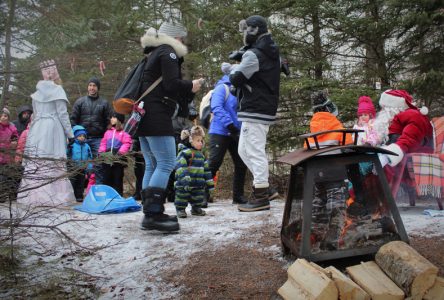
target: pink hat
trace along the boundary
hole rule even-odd
[[[403,90],[387,90],[382,93],[380,98],[379,103],[382,107],[393,107],[400,108],[405,110],[409,108],[418,110],[418,109],[412,102],[413,98],[407,91]],[[423,107],[419,110],[423,115],[427,115],[428,111],[427,107]]]
[[[360,96],[358,102],[358,116],[359,116],[365,113],[369,114],[372,118],[374,118],[376,114],[376,111],[371,98],[368,96]]]

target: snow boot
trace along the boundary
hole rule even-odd
[[[238,197],[233,197],[232,205],[233,204],[245,204],[249,201],[243,196],[236,196]]]
[[[238,210],[244,212],[251,212],[265,210],[269,210],[270,208],[270,203],[268,193],[268,187],[263,188],[259,188],[253,187],[253,192],[250,198],[247,203],[238,205]]]
[[[278,192],[275,188],[270,186],[268,189],[268,200],[271,201],[278,198],[279,197],[279,193]]]
[[[165,189],[153,187],[149,187],[141,191],[141,195],[142,199],[144,217],[141,225],[142,229],[147,230],[156,230],[164,232],[173,232],[178,231],[180,227],[176,216],[171,216],[164,214],[164,204],[166,196],[166,192]]]
[[[206,212],[199,207],[195,206],[196,207],[192,207],[191,212],[192,215],[199,216],[205,216],[206,214]]]

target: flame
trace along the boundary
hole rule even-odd
[[[347,200],[346,201],[346,206],[348,207],[355,202],[353,198],[351,197]]]

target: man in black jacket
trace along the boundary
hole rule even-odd
[[[101,140],[104,134],[107,129],[112,111],[112,108],[109,102],[104,98],[99,95],[100,85],[99,78],[93,77],[88,82],[88,95],[79,98],[75,101],[70,118],[72,126],[79,125],[83,126],[87,130],[88,138],[87,142],[91,149],[93,156],[97,158],[97,155]]]
[[[267,27],[267,22],[263,17],[255,15],[239,22],[239,28],[244,36],[245,52],[239,65],[235,66],[231,72],[229,78],[231,83],[238,91],[237,95],[239,100],[238,111],[238,120],[242,122],[238,148],[239,154],[253,175],[253,193],[247,203],[238,205],[238,210],[247,212],[270,209],[269,196],[269,181],[268,160],[265,150],[267,134],[269,130],[269,126],[275,121],[279,96],[280,72],[281,67],[278,47],[272,39]]]

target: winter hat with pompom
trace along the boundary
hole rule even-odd
[[[181,37],[186,37],[187,35],[187,31],[183,25],[177,22],[174,23],[169,21],[164,21],[161,25],[158,31],[160,34],[164,34],[174,38]]]
[[[373,118],[374,118],[376,114],[376,111],[371,98],[368,96],[360,96],[358,100],[358,112],[357,110],[358,116],[360,116],[365,113],[370,115],[372,119]]]

